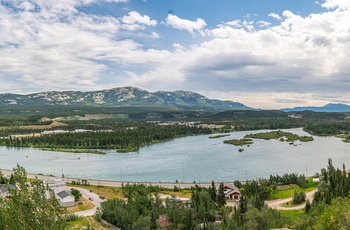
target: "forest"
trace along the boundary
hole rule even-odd
[[[292,113],[270,110],[248,111],[229,111],[213,114],[201,111],[181,110],[173,108],[160,108],[132,107],[102,108],[90,107],[62,107],[58,106],[52,107],[38,107],[32,106],[24,107],[11,106],[0,109],[0,145],[14,147],[32,147],[60,151],[108,149],[114,149],[120,152],[128,152],[137,151],[140,147],[184,136],[193,135],[249,130],[302,128],[311,135],[335,135],[343,138],[344,143],[350,141],[350,124],[346,114],[338,113],[319,113],[308,111]],[[176,125],[161,126],[159,122],[181,122],[194,121],[200,124],[215,124],[221,128],[209,129]],[[58,130],[71,131],[81,128],[90,132],[71,132],[53,135],[40,135],[43,131]],[[312,140],[312,137],[300,137],[304,141]],[[288,134],[289,139],[294,138]]]
[[[190,127],[177,125],[165,126],[150,124],[143,124],[135,127],[127,127],[111,130],[103,130],[73,133],[68,132],[66,133],[41,135],[36,136],[32,135],[21,137],[10,136],[9,138],[5,138],[1,140],[0,144],[4,146],[19,147],[30,147],[50,149],[64,148],[67,149],[115,149],[119,152],[132,152],[137,151],[140,147],[185,136],[211,133],[211,129],[204,128]]]
[[[234,185],[239,186],[242,196],[238,205],[233,207],[225,206],[225,199],[223,195],[223,184],[217,190],[213,183],[209,188],[203,188],[196,185],[191,188],[192,192],[191,199],[184,203],[174,197],[168,198],[163,202],[157,194],[158,190],[142,185],[124,185],[122,190],[127,202],[123,199],[112,199],[102,204],[102,208],[97,218],[102,218],[122,229],[162,229],[157,223],[158,216],[165,216],[170,222],[173,229],[195,229],[262,230],[276,228],[286,228],[300,230],[337,229],[347,229],[350,224],[350,209],[343,209],[343,206],[350,207],[349,192],[350,178],[345,170],[345,166],[341,169],[333,167],[332,160],[329,160],[327,168],[322,170],[320,175],[321,181],[318,185],[318,190],[315,194],[314,202],[305,201],[305,193],[294,192],[293,203],[306,203],[306,207],[295,215],[290,215],[285,212],[296,213],[292,211],[281,212],[268,207],[265,203],[269,198],[276,185],[297,184],[304,188],[310,185],[305,175],[289,174],[271,176],[267,179],[253,180],[243,184],[236,180]]]

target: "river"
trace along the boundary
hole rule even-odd
[[[244,152],[238,152],[239,147],[222,143],[224,139],[242,139],[245,134],[261,132],[263,131],[243,131],[230,133],[231,136],[215,139],[209,139],[209,135],[204,135],[185,137],[141,148],[138,153],[117,153],[110,149],[106,155],[76,153],[50,152],[32,148],[14,148],[0,147],[0,169],[11,169],[18,164],[24,167],[27,172],[59,176],[82,178],[87,179],[144,182],[173,182],[177,181],[182,182],[209,182],[213,180],[219,182],[252,179],[267,177],[271,174],[297,173],[309,176],[314,174],[327,166],[328,159],[332,157],[333,163],[336,167],[342,167],[343,163],[350,166],[350,144],[342,142],[338,137],[320,137],[314,136],[315,141],[303,143],[296,142],[297,146],[275,140],[254,140],[254,144],[249,147],[244,146]],[[295,133],[299,135],[309,135],[301,129],[289,129],[284,131]]]

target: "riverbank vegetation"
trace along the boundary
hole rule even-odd
[[[101,154],[103,155],[107,153],[101,151],[88,149],[63,149],[57,148],[59,149],[55,148],[43,148],[40,150],[47,151],[63,152],[76,153],[82,153],[97,154]]]
[[[167,138],[152,138],[152,141],[138,141],[134,144],[118,143],[108,141],[102,145],[101,142],[97,144],[86,140],[76,141],[78,139],[92,138],[96,139],[96,136],[88,137],[75,135],[73,139],[75,143],[67,144],[67,143],[56,145],[52,141],[39,144],[35,142],[31,143],[22,144],[15,141],[4,143],[3,139],[20,137],[17,135],[40,136],[43,131],[63,130],[68,131],[73,131],[77,129],[90,130],[94,132],[109,131],[118,132],[122,130],[154,124],[159,126],[163,123],[168,123],[167,128],[177,123],[184,123],[188,122],[191,127],[194,124],[201,124],[203,128],[207,124],[217,124],[209,129],[214,133],[220,133],[236,131],[274,129],[304,128],[305,131],[313,135],[347,135],[350,130],[350,125],[347,114],[337,113],[318,113],[310,111],[294,112],[289,113],[273,110],[266,110],[228,111],[217,113],[180,108],[122,107],[80,107],[58,106],[6,106],[0,109],[0,144],[11,146],[33,146],[43,148],[68,148],[69,144],[72,148],[83,149],[91,149],[95,147],[102,149],[108,148],[117,149],[121,152],[135,151],[142,146],[169,139]],[[192,135],[191,132],[185,134],[181,133],[169,137],[170,139],[187,135]],[[222,135],[213,136],[210,138],[219,138],[228,135],[223,133]],[[302,141],[309,141],[312,139],[301,137]],[[200,132],[202,134],[211,132]],[[343,141],[348,142],[346,138]]]
[[[144,124],[136,127],[129,127],[112,130],[100,131],[76,132],[68,132],[45,135],[32,136],[14,137],[5,138],[0,140],[0,144],[3,146],[18,147],[31,147],[49,149],[76,149],[80,150],[93,149],[115,149],[121,152],[128,152],[137,151],[140,147],[185,136],[211,133],[211,129],[176,125],[168,126],[163,126],[151,124]]]

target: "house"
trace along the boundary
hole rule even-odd
[[[45,180],[43,181],[45,185],[46,185],[51,189],[53,190],[55,194],[56,194],[61,191],[66,189],[66,183],[59,178],[55,178],[53,179]]]
[[[224,183],[224,193],[226,198],[233,201],[240,201],[241,195],[238,188],[231,183]],[[216,190],[219,190],[220,186],[220,184],[217,184],[216,186]]]
[[[65,190],[64,190],[60,191],[60,192],[56,194],[56,198],[57,198],[59,202],[62,207],[71,207],[75,205],[75,196]]]
[[[63,180],[59,178],[54,178],[56,179],[43,180],[44,184],[48,186],[54,193],[57,199],[62,207],[70,207],[75,205],[75,198],[70,192],[66,191],[66,184]],[[47,190],[46,194],[47,198],[50,198],[50,194]]]
[[[9,188],[14,189],[16,189],[16,186],[11,184],[1,184],[0,187],[0,197],[7,198],[9,197]]]

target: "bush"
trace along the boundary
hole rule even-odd
[[[300,204],[305,201],[306,197],[306,196],[305,192],[301,191],[302,192],[298,193],[295,191],[292,202],[294,204]]]

